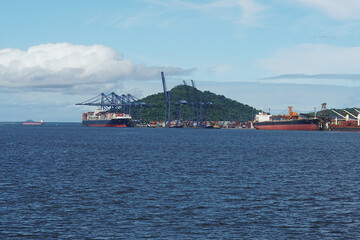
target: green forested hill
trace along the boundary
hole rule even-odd
[[[207,120],[216,121],[228,120],[247,121],[252,120],[257,111],[255,108],[249,106],[227,98],[222,95],[217,95],[211,92],[207,91],[202,92],[187,85],[190,99],[190,102],[197,102],[195,99],[196,92],[201,102],[206,103],[213,103],[211,104],[203,104],[203,115],[207,115]],[[153,105],[153,107],[143,109],[142,115],[142,119],[146,121],[154,120],[155,121],[163,121],[165,117],[165,106],[164,93],[158,93],[141,99],[141,101],[149,105]],[[180,85],[171,89],[171,103],[177,103],[181,100],[187,100],[186,86]],[[171,117],[173,120],[178,119],[179,105],[175,105],[171,104]],[[183,120],[189,120],[189,109],[186,102],[182,106]],[[194,116],[196,116],[196,109],[194,106]]]

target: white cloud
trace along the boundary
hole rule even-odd
[[[138,65],[128,59],[123,59],[122,55],[116,51],[108,47],[101,45],[83,46],[85,45],[75,45],[68,43],[60,43],[56,44],[45,44],[31,47],[25,51],[7,48],[0,50],[0,87],[9,88],[19,88],[46,89],[51,91],[64,90],[68,92],[80,92],[84,90],[95,89],[110,89],[119,85],[126,80],[140,81],[160,78],[160,72],[163,71],[168,75],[181,75],[188,74],[193,70],[186,70],[175,67],[148,67],[142,64]]]
[[[264,6],[257,3],[253,0],[229,0],[225,1],[219,0],[221,1],[215,1],[208,4],[200,5],[198,5],[198,9],[203,10],[214,10],[218,11],[220,7],[221,8],[226,8],[230,9],[234,8],[238,8],[241,10],[241,14],[239,14],[240,18],[240,23],[249,24],[254,24],[259,17],[259,15],[265,8]]]
[[[275,53],[273,57],[259,61],[259,64],[264,68],[270,70],[271,74],[275,75],[290,74],[352,74],[359,73],[358,63],[360,62],[360,47],[341,47],[328,45],[312,44],[302,44],[300,45],[296,45],[292,47],[281,49]]]
[[[260,82],[267,83],[285,84],[287,83],[311,85],[324,85],[333,86],[356,87],[360,87],[360,74],[319,74],[315,75],[293,74],[288,74],[284,75],[276,76],[260,80]]]
[[[209,1],[206,3],[198,3],[194,1],[174,0],[165,1],[153,0],[147,0],[147,2],[163,6],[169,9],[173,9],[177,11],[182,10],[189,10],[201,12],[206,13],[210,13],[211,16],[215,16],[232,21],[237,24],[244,24],[251,25],[256,24],[256,22],[260,17],[261,12],[265,9],[265,6],[258,3],[254,0],[223,0]],[[229,11],[225,13],[228,10],[235,10],[236,14],[230,14]]]
[[[232,71],[233,70],[233,66],[230,64],[220,64],[218,65],[212,66],[207,68],[207,71],[213,74],[222,75],[226,74]]]
[[[359,16],[360,8],[360,1],[358,0],[292,0],[294,1],[310,7],[315,8],[323,12],[333,18],[341,20],[356,19],[360,19],[360,14]]]
[[[309,84],[284,84],[249,82],[224,82],[220,83],[212,82],[198,82],[197,87],[200,89],[205,89],[215,93],[224,95],[227,97],[249,105],[259,109],[264,108],[265,111],[271,108],[271,113],[276,114],[280,114],[285,111],[286,112],[288,106],[293,106],[295,111],[304,113],[313,111],[315,106],[319,110],[321,107],[321,103],[326,102],[329,108],[341,108],[359,106],[360,104],[359,96],[360,87],[338,86],[328,86]]]

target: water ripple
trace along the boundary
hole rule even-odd
[[[175,129],[122,129],[88,128],[71,125],[49,125],[41,127],[7,126],[0,128],[2,152],[0,159],[0,233],[3,239],[132,239],[136,238],[183,239],[339,239],[356,239],[360,233],[360,197],[358,190],[360,179],[360,161],[357,155],[360,143],[360,134],[321,132],[296,132]]]

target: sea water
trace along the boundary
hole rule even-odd
[[[0,239],[135,239],[142,238],[165,239],[353,239],[360,237],[360,133],[202,129],[124,128],[88,128],[77,124],[47,123],[42,126],[0,125]]]

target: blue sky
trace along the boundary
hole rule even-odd
[[[322,102],[327,102],[329,108],[359,107],[360,75],[358,64],[360,60],[360,1],[356,0],[203,0],[193,1],[179,0],[87,1],[5,0],[0,3],[0,106],[2,110],[0,121],[20,121],[28,119],[52,121],[81,121],[81,113],[91,109],[74,105],[103,92],[131,93],[139,98],[162,91],[160,72],[164,70],[169,88],[193,79],[200,90],[209,90],[257,108],[271,109],[271,113],[282,113],[291,105],[299,112],[308,112],[320,107]]]

